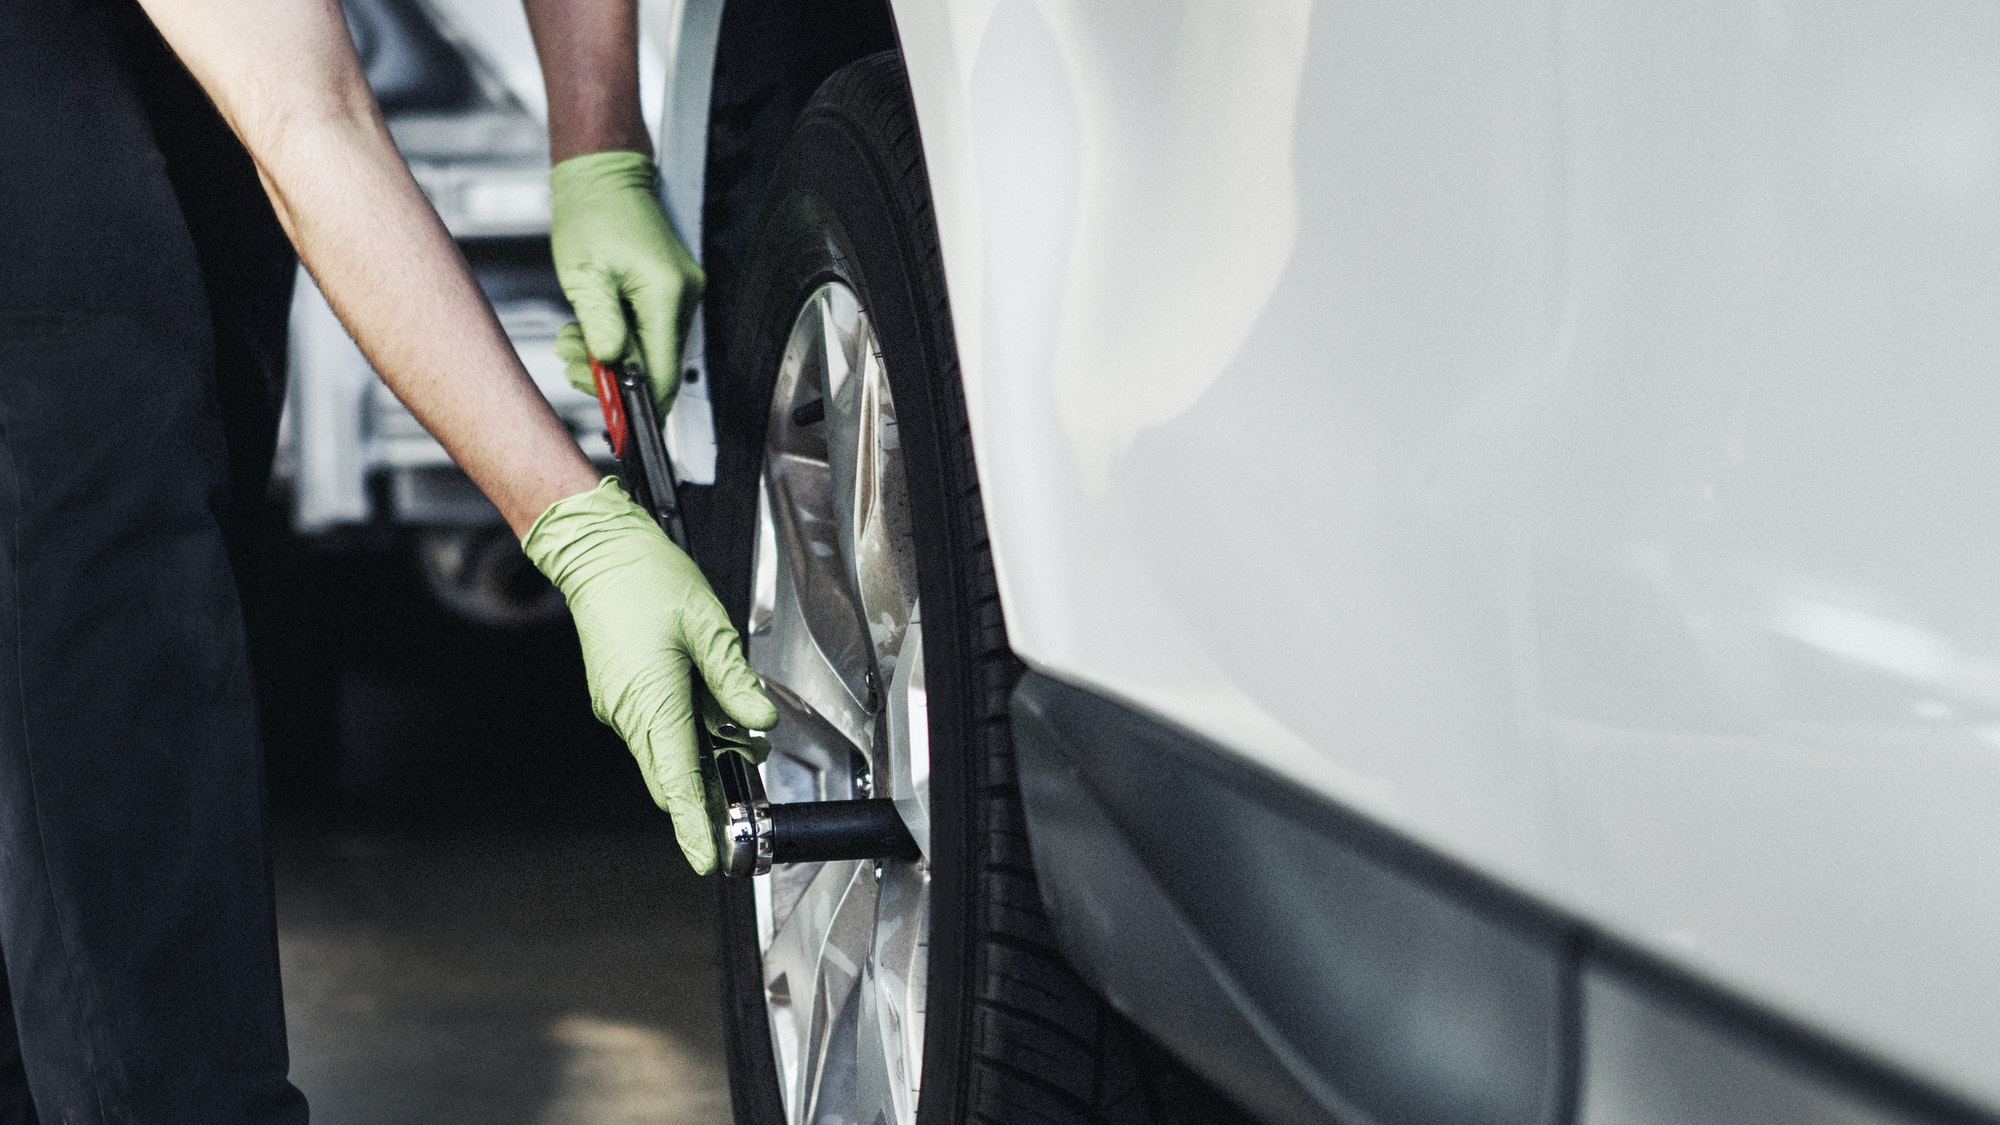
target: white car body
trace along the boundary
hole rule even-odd
[[[1032,668],[1160,718],[1721,990],[1975,1104],[2000,1107],[2000,309],[2000,7],[1968,3],[1311,3],[1306,0],[897,0],[892,5],[924,142],[1009,637]],[[720,2],[658,0],[644,16],[666,59],[668,204],[697,245],[708,75]]]

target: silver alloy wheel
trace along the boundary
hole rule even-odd
[[[928,855],[928,730],[915,559],[895,410],[872,324],[852,289],[835,281],[814,291],[794,321],[777,376],[760,485],[758,535],[748,653],[782,711],[763,779],[773,802],[888,796],[896,801],[922,850]],[[921,1076],[930,898],[929,860],[913,862],[839,862],[781,867],[756,883],[756,914],[769,1021],[787,1120],[795,1125],[913,1122]]]

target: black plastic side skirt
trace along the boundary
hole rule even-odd
[[[1567,1117],[1565,1070],[1570,1053],[1569,932],[1492,895],[1462,894],[1406,873],[1360,823],[1328,823],[1325,808],[1293,809],[1288,795],[1252,792],[1216,771],[1217,750],[1111,702],[1031,672],[1014,693],[1013,720],[1024,804],[1040,882],[1066,951],[1110,1001],[1245,1106],[1273,1121],[1480,1123],[1484,1125],[1545,1125]]]
[[[1105,698],[1030,672],[1011,700],[1020,782],[1038,876],[1065,953],[1113,1005],[1249,1109],[1270,1121],[1372,1125],[2000,1125],[2000,1114],[1732,995],[1269,774],[1218,747]]]

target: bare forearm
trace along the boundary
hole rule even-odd
[[[519,535],[555,500],[593,486],[596,475],[528,376],[456,248],[395,153],[363,127],[332,123],[301,130],[262,156],[261,169],[287,230],[329,301],[385,381],[494,503]]]
[[[651,155],[652,148],[640,108],[638,88],[636,0],[523,0],[543,69],[548,98],[551,158],[557,162],[578,154],[609,150],[629,150]]]
[[[203,85],[250,151],[295,245],[341,319],[394,392],[439,440],[521,534],[551,502],[594,485],[596,475],[528,377],[460,256],[398,155],[363,78],[335,0],[142,0],[150,16]]]

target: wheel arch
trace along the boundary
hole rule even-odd
[[[937,222],[966,393],[976,438],[981,429],[977,374],[981,299],[980,224],[973,165],[972,122],[966,84],[979,29],[966,27],[966,12],[929,0],[647,0],[641,12],[650,40],[667,52],[667,101],[657,142],[667,211],[702,261],[709,283],[687,363],[712,409],[718,472],[729,472],[732,446],[740,457],[760,435],[762,404],[744,401],[730,366],[728,333],[771,174],[795,121],[818,86],[839,67],[884,49],[900,50],[908,74]],[[747,604],[747,591],[717,590],[731,607]],[[995,544],[1004,604],[1008,604],[1004,563]],[[689,514],[698,523],[705,517],[697,500]]]
[[[708,279],[705,296],[684,352],[684,389],[667,424],[683,484],[712,485],[719,475],[750,468],[761,433],[762,407],[732,373],[728,351],[739,293],[770,176],[800,112],[824,78],[851,61],[899,45],[887,0],[738,0],[640,0],[643,49],[657,52],[665,73],[665,102],[654,140],[662,175],[662,200],[673,223],[702,263]],[[717,509],[710,488],[694,488],[683,499],[699,560],[711,575],[738,571],[703,545],[734,540],[728,529],[750,514]],[[715,591],[742,624],[749,592],[724,581]],[[714,459],[685,458],[680,442],[712,443]],[[701,415],[684,421],[683,410]]]
[[[799,115],[825,78],[852,61],[899,46],[887,0],[738,0],[711,4],[715,26],[700,155],[703,177],[700,199],[700,254],[709,279],[705,301],[711,366],[720,385],[729,386],[727,325],[733,322],[736,298],[759,224],[769,181]],[[724,417],[719,406],[718,427],[740,420]]]

